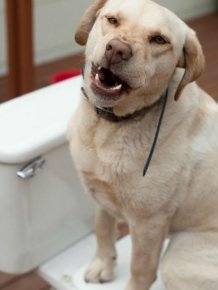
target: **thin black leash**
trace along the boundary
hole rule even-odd
[[[143,170],[143,177],[145,176],[147,172],[151,161],[154,153],[159,135],[161,126],[162,124],[163,119],[166,108],[166,106],[168,98],[168,88],[163,99],[163,104],[160,115],[159,120],[157,126],[156,132],[154,137],[150,151]],[[109,110],[106,108],[97,108],[100,110],[105,112],[112,113],[113,115],[113,111]],[[83,65],[82,68],[82,75],[84,79],[84,73],[85,65]],[[83,92],[85,95],[86,97],[86,94],[83,88],[82,87]]]
[[[166,108],[166,106],[168,98],[168,88],[167,90],[164,97],[163,101],[163,105],[161,111],[160,117],[158,123],[155,135],[150,151],[146,162],[144,168],[143,172],[143,176],[145,176],[147,172],[155,149],[158,138],[164,115]]]

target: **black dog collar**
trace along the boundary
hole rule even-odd
[[[99,117],[104,119],[110,122],[117,123],[121,122],[126,121],[132,120],[138,117],[144,116],[146,112],[150,111],[151,109],[162,102],[164,98],[164,96],[163,96],[159,99],[153,104],[149,106],[143,107],[143,108],[132,113],[124,116],[118,116],[114,114],[113,109],[114,108],[108,107],[94,107],[94,109],[96,113]],[[83,93],[84,96],[88,99],[89,99],[86,92],[84,91],[86,90],[82,87],[81,89]]]
[[[95,110],[98,116],[110,122],[114,122],[115,123],[132,120],[137,118],[138,117],[144,116],[146,112],[156,105],[156,103],[150,107],[145,107],[140,110],[133,112],[135,113],[124,115],[126,116],[118,116],[114,114],[113,109],[114,108],[99,108],[95,107]]]

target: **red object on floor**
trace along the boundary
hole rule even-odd
[[[75,70],[73,71],[64,71],[58,72],[51,77],[50,83],[52,84],[60,82],[65,80],[82,74],[81,70]]]

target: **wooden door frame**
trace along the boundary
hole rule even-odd
[[[8,100],[31,91],[34,89],[34,75],[33,52],[33,21],[32,0],[6,0],[7,20],[8,49],[8,68],[9,72],[8,79]]]

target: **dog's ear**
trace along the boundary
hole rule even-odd
[[[80,23],[79,27],[78,27],[75,35],[75,39],[77,43],[81,45],[85,45],[87,42],[88,37],[94,23],[96,19],[96,15],[100,8],[101,9],[102,8],[107,1],[108,0],[96,0],[86,11],[83,16]]]
[[[179,63],[178,66],[181,67],[185,68],[185,71],[182,79],[177,89],[177,91],[175,95],[175,100],[177,101],[186,85],[196,80],[202,73],[204,69],[205,65],[205,60],[201,45],[200,44],[195,32],[194,31],[190,29],[187,36],[183,51],[183,55],[182,55]]]

